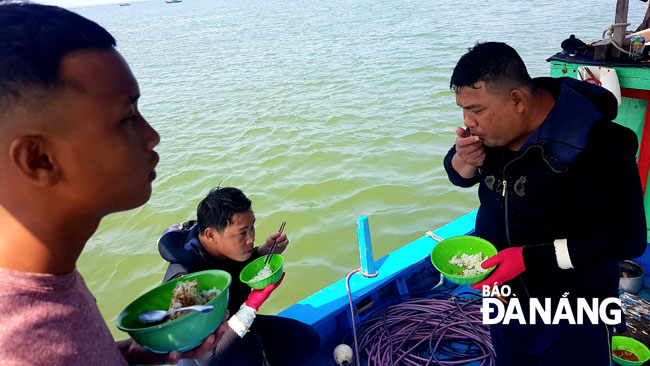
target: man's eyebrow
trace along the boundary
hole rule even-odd
[[[472,109],[482,107],[480,104],[474,104],[466,106],[461,106],[460,104],[456,103],[458,106],[464,109]]]

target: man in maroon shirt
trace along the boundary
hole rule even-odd
[[[99,25],[64,9],[43,5],[11,3],[0,5],[0,179],[0,270],[0,357],[3,365],[110,365],[175,363],[181,358],[199,358],[210,351],[226,331],[237,337],[225,322],[196,349],[185,353],[156,354],[145,350],[130,340],[114,342],[92,297],[76,267],[76,262],[87,241],[97,228],[102,218],[110,213],[139,207],[149,199],[159,155],[153,150],[161,138],[138,111],[139,87],[126,62],[116,50],[114,38]]]

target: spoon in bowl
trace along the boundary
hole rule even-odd
[[[151,310],[142,312],[138,316],[138,320],[144,323],[148,323],[157,322],[163,320],[167,315],[175,313],[181,311],[189,310],[198,311],[204,313],[208,313],[213,310],[213,306],[207,305],[194,305],[171,310],[167,311],[163,310]]]

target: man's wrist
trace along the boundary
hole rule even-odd
[[[147,350],[138,344],[131,338],[116,342],[117,345],[125,359],[129,365],[162,365],[169,364],[169,359],[168,354],[155,353]]]
[[[261,256],[268,254],[269,248],[266,247],[266,243],[263,244],[257,247],[257,253]]]
[[[452,158],[451,164],[454,169],[462,178],[466,179],[470,179],[476,176],[477,167],[469,164],[462,160],[462,158],[458,154],[457,151]]]

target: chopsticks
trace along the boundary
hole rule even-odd
[[[264,265],[268,264],[269,261],[272,256],[274,250],[276,246],[278,241],[277,238],[276,239],[271,247],[271,248],[268,254],[267,253],[267,257],[265,260]],[[279,232],[281,235],[285,226],[286,222],[282,222],[281,226],[279,230]]]

